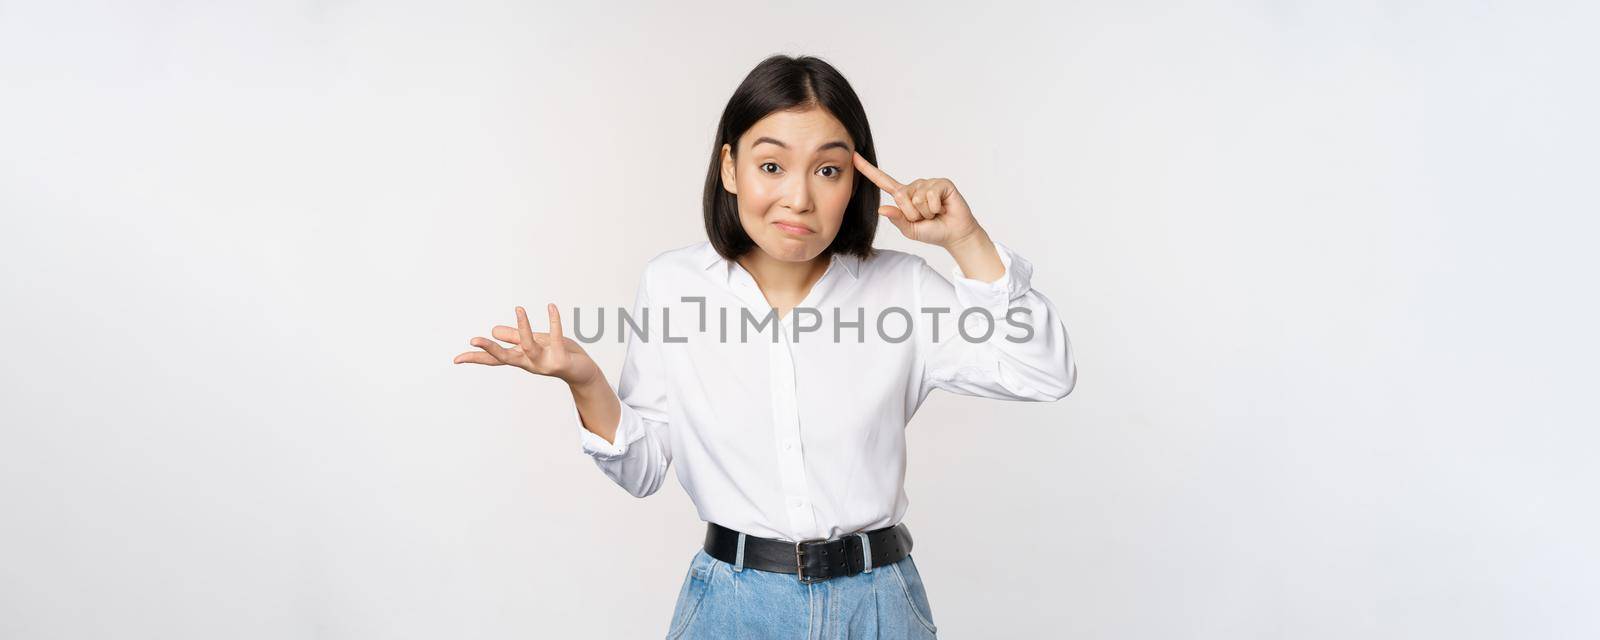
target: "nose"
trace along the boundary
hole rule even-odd
[[[810,182],[807,176],[798,172],[786,181],[783,205],[795,213],[808,213],[812,207],[812,198],[810,192]]]

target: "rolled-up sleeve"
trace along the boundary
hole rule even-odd
[[[617,380],[612,386],[620,401],[620,416],[613,442],[608,442],[584,426],[580,416],[578,420],[582,452],[592,457],[599,468],[617,484],[634,496],[642,498],[655,493],[660,487],[671,464],[669,396],[661,364],[658,324],[661,320],[655,317],[646,325],[644,313],[659,317],[660,310],[650,308],[648,266],[640,281],[632,316],[644,329],[642,338],[624,324],[620,329],[627,332],[624,362]]]
[[[919,299],[919,346],[924,349],[923,383],[927,389],[937,388],[963,395],[1023,401],[1054,401],[1066,397],[1076,385],[1077,369],[1067,329],[1055,305],[1032,285],[1033,265],[1001,242],[994,242],[1005,271],[996,281],[986,282],[967,277],[958,265],[951,269],[952,280],[947,280],[923,260],[914,285]],[[948,311],[935,314],[940,307]]]

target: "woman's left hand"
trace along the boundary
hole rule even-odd
[[[858,153],[853,153],[855,168],[881,189],[891,194],[898,206],[884,205],[879,207],[879,213],[887,217],[907,237],[913,240],[948,248],[982,231],[967,204],[951,180],[943,178],[918,179],[906,184],[899,183]]]

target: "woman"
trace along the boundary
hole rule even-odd
[[[879,169],[864,109],[848,83],[832,66],[814,57],[773,56],[760,63],[737,89],[722,113],[706,182],[703,211],[708,240],[663,252],[646,264],[629,324],[634,329],[615,388],[577,342],[564,336],[557,307],[548,304],[549,332],[533,332],[524,308],[516,307],[517,327],[495,326],[491,335],[511,348],[478,336],[454,362],[515,366],[567,382],[577,407],[583,448],[606,475],[636,497],[658,491],[671,464],[707,527],[706,541],[691,559],[668,631],[668,638],[935,637],[936,626],[904,523],[905,425],[931,390],[942,389],[962,395],[1049,402],[1069,394],[1077,374],[1067,333],[1052,303],[1030,286],[1031,264],[987,235],[950,179],[898,181]],[[886,217],[906,237],[943,248],[955,259],[952,283],[914,254],[871,247],[879,216]],[[896,205],[880,206],[879,190],[892,194]]]

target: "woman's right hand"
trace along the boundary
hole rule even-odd
[[[575,388],[583,387],[603,378],[597,365],[577,342],[563,336],[558,308],[551,302],[547,307],[551,332],[533,332],[526,314],[522,306],[515,307],[518,327],[495,325],[491,332],[494,339],[518,346],[506,348],[484,337],[475,337],[468,342],[482,350],[463,352],[453,359],[454,364],[471,363],[494,366],[513,365],[533,373],[559,378]]]

